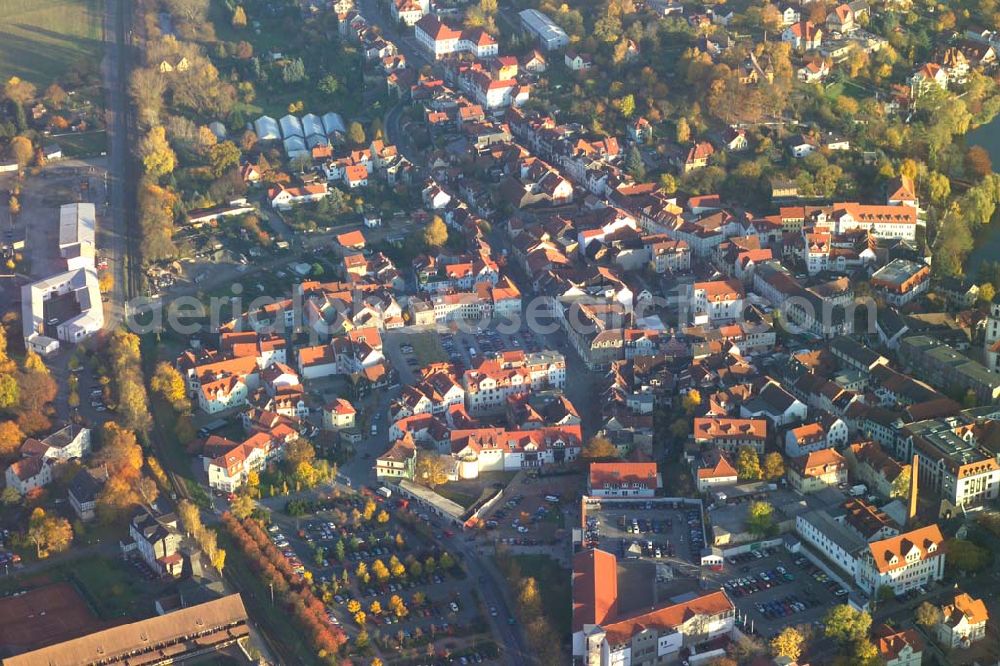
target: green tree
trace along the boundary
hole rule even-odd
[[[3,96],[17,105],[22,106],[35,99],[37,92],[36,87],[31,83],[13,75],[4,85]]]
[[[745,480],[760,480],[763,476],[763,472],[761,468],[758,453],[750,446],[739,446],[737,453],[737,470],[739,478]]]
[[[775,527],[774,522],[774,510],[772,505],[765,501],[752,501],[748,508],[747,528],[753,534],[760,537],[769,535],[773,533]]]
[[[231,502],[231,511],[233,515],[242,520],[251,516],[256,506],[254,500],[248,495],[244,494],[240,494]]]
[[[779,452],[770,452],[765,456],[764,461],[763,475],[765,479],[772,481],[782,477],[785,473],[783,457]]]
[[[21,496],[17,490],[10,486],[7,486],[0,495],[0,501],[6,506],[13,506],[19,504],[21,501]]]
[[[30,164],[34,156],[34,150],[30,139],[23,136],[16,136],[11,141],[9,145],[9,152],[18,165],[22,169]]]
[[[227,140],[212,146],[209,153],[211,169],[213,174],[216,178],[220,177],[228,170],[239,165],[241,154],[240,149],[231,141]]]
[[[967,574],[976,573],[982,570],[990,563],[992,556],[990,551],[964,539],[951,539],[946,546],[947,557],[946,561],[947,565]]]
[[[13,407],[19,403],[20,399],[20,387],[17,380],[11,373],[0,374],[0,407],[5,409]]]
[[[988,304],[992,302],[996,295],[996,291],[992,282],[986,282],[979,286],[978,298],[981,303]]]
[[[328,74],[319,81],[317,88],[319,91],[332,98],[338,93],[341,87],[340,82],[334,74]]]
[[[688,143],[691,139],[691,130],[687,120],[682,117],[676,122],[675,135],[676,143],[683,145]]]
[[[864,611],[860,611],[849,605],[844,604],[833,607],[827,614],[824,621],[825,627],[825,636],[846,645],[867,638],[872,620],[870,615]]]
[[[677,189],[677,184],[673,175],[668,173],[660,174],[659,180],[659,184],[664,193],[669,194],[673,194]]]
[[[626,171],[637,181],[643,181],[645,177],[645,165],[639,148],[633,144],[629,148],[625,156],[624,165]]]
[[[933,171],[928,173],[925,182],[927,193],[932,203],[937,205],[941,205],[947,200],[951,193],[950,184],[950,179],[942,173]]]
[[[634,114],[635,108],[635,99],[632,94],[628,94],[621,99],[619,103],[619,109],[624,118],[629,118]]]
[[[174,366],[166,362],[160,362],[156,367],[153,376],[150,381],[150,386],[154,392],[158,393],[172,406],[175,411],[182,412],[190,409],[190,401],[187,396],[187,389],[185,380]]]
[[[910,492],[910,487],[911,473],[910,466],[907,465],[903,470],[891,484],[890,497],[895,498],[908,499]]]

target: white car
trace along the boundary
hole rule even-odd
[[[459,611],[459,607],[457,603],[453,601],[452,601],[449,606],[451,610],[451,611],[456,613]]]

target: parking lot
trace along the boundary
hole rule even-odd
[[[849,593],[803,556],[790,553],[782,548],[751,552],[727,559],[722,572],[716,572],[711,578],[724,588],[740,612],[746,614],[748,631],[751,627],[757,635],[768,638],[790,624],[813,624],[818,627],[821,619],[831,606],[843,602]]]
[[[546,545],[557,539],[566,527],[566,511],[572,511],[572,504],[578,496],[584,480],[579,474],[540,477],[534,472],[520,472],[509,483],[505,492],[506,499],[485,515],[485,526],[492,536],[502,542],[517,545]]]
[[[275,512],[269,535],[297,573],[310,573],[326,603],[330,622],[353,634],[357,630],[350,605],[355,600],[367,615],[367,625],[373,625],[389,640],[408,642],[423,636],[443,640],[458,640],[462,637],[489,632],[484,613],[498,614],[498,610],[481,605],[478,595],[470,591],[470,583],[459,565],[446,571],[441,565],[429,571],[425,567],[429,557],[440,563],[449,539],[462,538],[446,532],[440,535],[443,548],[424,539],[394,516],[387,522],[363,522],[355,526],[352,516],[355,510],[363,511],[366,499],[340,499],[336,506],[305,518],[290,519]],[[404,575],[391,574],[379,581],[378,562],[390,569],[398,562],[408,572]],[[402,601],[408,611],[401,616],[391,611],[394,596]],[[396,511],[391,502],[377,502],[378,510]],[[412,573],[415,560],[423,564],[418,574]],[[380,613],[371,612],[373,602],[382,608]]]
[[[441,344],[452,362],[468,368],[475,368],[485,357],[504,351],[522,350],[527,352],[538,351],[543,347],[540,342],[528,329],[522,329],[514,333],[501,333],[496,330],[496,326],[489,326],[476,331],[441,329]]]
[[[587,544],[611,552],[624,559],[648,559],[672,566],[676,574],[697,577],[701,574],[701,552],[704,547],[704,535],[700,504],[677,504],[673,502],[613,501],[604,500],[598,510],[591,505],[587,510]]]
[[[103,234],[110,233],[104,227],[106,209],[105,158],[96,158],[88,161],[68,160],[51,163],[42,169],[40,178],[29,177],[23,181],[19,198],[21,212],[14,219],[10,230],[4,229],[4,243],[24,239],[28,274],[38,279],[65,270],[65,265],[59,254],[58,238],[59,228],[59,207],[65,203],[90,202],[96,203],[98,247],[107,247]],[[16,184],[15,175],[5,175],[0,178],[0,191],[6,192]],[[7,214],[7,206],[2,206],[3,213]]]
[[[447,361],[447,356],[441,347],[436,330],[429,326],[422,326],[391,330],[383,332],[383,353],[398,373],[401,383],[409,385],[415,383],[419,370],[430,363]]]

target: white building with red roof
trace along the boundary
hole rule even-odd
[[[989,616],[987,608],[982,599],[976,599],[964,592],[955,595],[952,601],[941,607],[942,619],[935,627],[938,640],[944,645],[951,648],[966,648],[986,637],[986,627]]]
[[[242,442],[238,443],[223,437],[212,435],[206,439],[203,452],[204,467],[208,476],[210,488],[224,492],[233,492],[245,484],[251,471],[262,471],[268,463],[283,458],[285,444],[298,439],[298,433],[286,424],[282,423],[269,431],[256,431]]]
[[[703,323],[718,324],[737,320],[742,318],[745,294],[741,281],[734,279],[721,280],[695,283],[693,289],[692,298],[693,324]]]
[[[355,426],[357,409],[347,400],[342,398],[338,398],[325,405],[322,411],[323,417],[323,428],[330,430],[335,430],[351,428]]]
[[[413,26],[430,12],[428,0],[394,0],[390,6],[390,11],[394,20],[398,23],[402,23],[408,26]]]
[[[933,524],[909,532],[871,543],[860,555],[855,574],[855,581],[867,594],[874,595],[882,586],[888,586],[898,595],[939,580],[943,577],[945,564],[944,539],[937,525]]]
[[[467,52],[472,54],[478,58],[485,58],[497,55],[498,51],[498,44],[495,38],[481,28],[476,28],[465,30],[459,30],[452,28],[433,15],[427,14],[414,25],[415,37],[419,45],[429,52],[435,60],[451,54]]]
[[[823,32],[821,28],[810,21],[807,20],[794,23],[786,28],[782,34],[782,41],[792,44],[794,48],[807,50],[819,48],[822,41]]]
[[[623,614],[621,605],[631,600],[619,598],[617,580],[617,559],[613,554],[598,550],[578,552],[573,561],[572,588],[573,605],[572,638],[574,660],[593,666],[609,666],[620,664],[680,663],[682,650],[687,650],[691,655],[704,651],[698,648],[712,641],[733,636],[735,607],[724,591],[719,590],[698,595],[678,603],[664,604]]]
[[[707,452],[703,457],[701,467],[697,469],[696,474],[698,491],[703,493],[711,491],[715,487],[734,485],[738,483],[738,471],[721,451]]]
[[[597,497],[636,497],[647,498],[654,497],[657,490],[662,487],[662,481],[655,462],[608,462],[606,463],[591,463],[589,471],[588,486],[588,494]]]

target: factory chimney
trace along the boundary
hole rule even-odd
[[[910,492],[909,501],[909,508],[907,518],[908,525],[914,521],[917,513],[918,491],[919,461],[919,456],[915,453],[912,458],[911,467]]]

